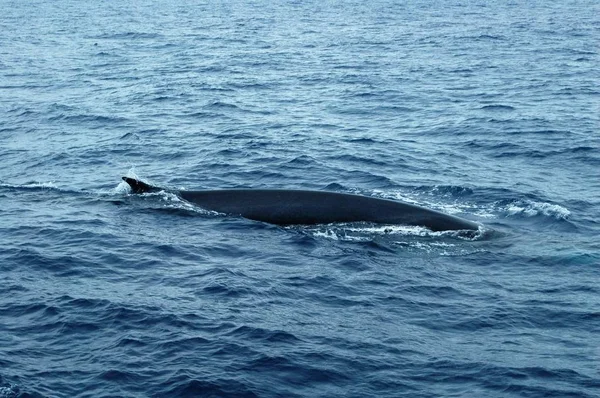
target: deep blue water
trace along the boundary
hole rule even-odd
[[[597,1],[492,2],[430,1],[234,1],[224,2],[108,1],[1,1],[0,19],[0,397],[372,397],[600,397],[600,9]],[[119,177],[133,174],[160,186],[189,189],[241,187],[323,189],[410,201],[482,223],[482,232],[474,239],[412,227],[362,224],[280,227],[204,211],[167,194],[131,195]]]

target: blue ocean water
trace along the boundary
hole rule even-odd
[[[3,1],[0,21],[0,397],[435,397],[600,397],[600,8],[597,1],[497,2],[443,1],[177,1],[57,1]],[[204,211],[167,194],[131,195],[120,176],[134,175],[160,186],[189,189],[246,188],[292,188],[330,190],[410,201],[476,221],[484,228],[474,239],[412,227],[356,224],[280,227]]]

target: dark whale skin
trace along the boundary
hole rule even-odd
[[[479,225],[471,221],[405,202],[370,197],[352,194],[324,191],[268,189],[224,189],[222,190],[178,191],[174,192],[183,199],[205,209],[278,225],[301,225],[326,224],[340,222],[369,222],[385,224],[399,224],[426,227],[433,231],[462,230],[479,230]],[[123,177],[135,193],[154,192],[162,190],[135,179]]]

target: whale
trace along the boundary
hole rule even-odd
[[[434,231],[468,230],[475,231],[479,229],[478,223],[413,204],[399,201],[331,191],[282,189],[227,189],[190,191],[186,190],[175,191],[153,186],[135,178],[122,177],[133,193],[140,194],[164,191],[173,193],[182,199],[203,209],[282,226],[361,222],[369,222],[379,224],[396,224],[414,226],[422,226]]]

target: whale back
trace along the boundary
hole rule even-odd
[[[389,224],[401,224],[423,226],[435,231],[447,230],[478,229],[478,224],[420,206],[403,202],[343,193],[325,191],[241,189],[231,190],[199,191],[180,191],[179,195],[184,199],[206,209],[228,214],[240,215],[246,218],[281,225],[308,224],[322,224],[338,222],[358,222],[362,221]]]
[[[426,227],[434,231],[457,230],[476,230],[480,227],[476,223],[420,206],[399,201],[328,191],[248,189],[224,189],[225,190],[180,191],[176,192],[181,198],[204,209],[232,215],[237,215],[250,219],[279,225],[314,224],[324,224],[340,222],[370,222],[386,224],[400,224]],[[123,177],[135,193],[157,192],[163,190],[133,178]]]

